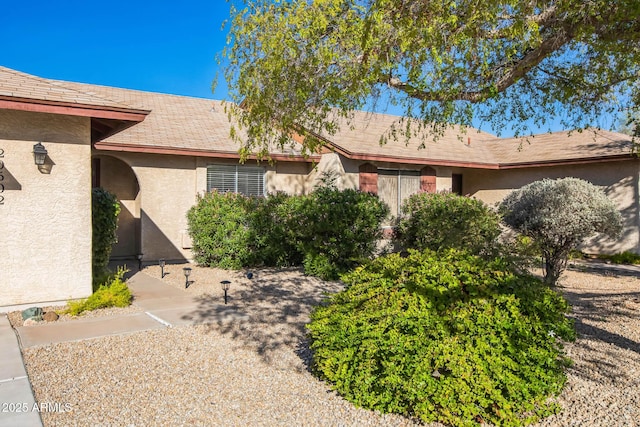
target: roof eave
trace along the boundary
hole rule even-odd
[[[0,96],[0,109],[4,109],[24,111],[67,115],[136,122],[142,122],[150,112],[149,110],[129,109],[97,105],[52,101]]]
[[[607,156],[597,156],[585,158],[565,159],[542,161],[523,162],[501,163],[498,165],[498,169],[512,169],[557,166],[563,166],[609,162],[637,160],[638,156],[632,153],[626,153],[628,154],[623,154]]]
[[[240,159],[241,157],[238,152],[195,149],[175,147],[160,147],[129,144],[103,142],[99,142],[93,145],[96,150],[153,154],[178,155],[213,158]],[[305,156],[299,155],[275,154],[270,154],[271,159],[278,161],[295,162],[316,163],[320,160],[320,156]],[[255,160],[258,156],[249,156],[249,159]]]

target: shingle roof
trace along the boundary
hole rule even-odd
[[[407,139],[403,137],[390,138],[386,144],[380,145],[380,136],[387,135],[393,125],[400,123],[401,117],[391,115],[355,112],[349,124],[345,122],[335,135],[322,135],[336,150],[351,158],[398,162],[496,168],[541,163],[551,163],[565,161],[592,161],[596,159],[630,157],[633,141],[626,135],[606,131],[562,132],[536,135],[525,139],[515,138],[499,138],[491,134],[470,128],[464,131],[459,127],[447,128],[435,143],[419,134]],[[144,121],[100,141],[114,149],[128,146],[132,150],[154,150],[163,149],[167,152],[200,152],[204,155],[222,154],[236,156],[239,147],[230,137],[230,124],[221,102],[213,100],[46,79],[19,72],[5,67],[0,67],[0,99],[16,99],[72,105],[85,105],[116,110],[152,111]],[[282,153],[275,149],[273,154],[298,155],[299,151]]]
[[[392,125],[400,123],[400,117],[390,115],[356,112],[351,119],[348,126],[345,120],[336,135],[324,136],[338,151],[351,158],[370,160],[433,164],[500,168],[537,163],[550,163],[564,161],[588,161],[596,159],[631,156],[633,145],[632,137],[623,134],[602,130],[590,129],[580,132],[560,132],[541,134],[524,138],[499,138],[494,135],[471,128],[463,129],[457,126],[449,127],[434,142],[432,137],[419,134],[407,139],[400,134],[396,139],[390,138],[384,145],[380,145],[380,137],[389,134]]]
[[[122,144],[142,146],[202,150],[210,150],[230,152],[237,152],[238,147],[231,139],[229,135],[230,125],[220,101],[156,93],[77,83],[69,83],[72,87],[132,105],[142,109],[152,110],[149,116],[141,123],[106,139],[102,142],[114,144]]]
[[[231,125],[222,101],[125,89],[103,86],[64,82],[65,84],[84,92],[126,103],[141,109],[152,110],[143,122],[101,141],[102,144],[156,148],[214,153],[224,153],[237,156],[239,146],[230,136]],[[272,155],[280,154],[298,156],[300,152],[272,150]]]
[[[552,133],[540,134],[526,138],[495,139],[486,143],[488,149],[492,151],[500,164],[505,166],[510,164],[544,162],[556,162],[572,160],[586,160],[611,157],[631,156],[634,144],[632,138],[624,134],[596,129],[588,129],[581,132],[576,131],[570,132],[565,131]]]
[[[29,100],[39,102],[59,103],[66,104],[99,107],[120,110],[128,110],[133,109],[128,105],[93,94],[89,94],[79,90],[71,88],[66,82],[59,82],[38,77],[0,66],[0,97],[7,98]]]
[[[389,136],[389,131],[394,124],[402,129],[401,118],[393,115],[355,112],[348,125],[345,121],[335,135],[325,136],[331,143],[348,156],[388,157],[397,161],[408,160],[431,161],[436,160],[444,162],[448,161],[471,162],[482,164],[488,164],[497,163],[494,154],[479,143],[497,138],[495,136],[469,127],[464,132],[459,126],[446,128],[443,134],[439,136],[437,142],[428,141],[418,135],[407,139],[400,134],[395,138],[389,138],[385,144],[380,144],[380,136]],[[419,147],[424,144],[423,148]]]

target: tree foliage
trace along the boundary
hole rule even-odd
[[[489,0],[480,2],[461,0],[434,1],[426,0],[245,0],[240,7],[232,6],[229,38],[221,59],[226,63],[225,74],[233,100],[245,108],[230,107],[237,121],[234,135],[243,141],[243,152],[256,151],[265,154],[276,145],[288,145],[292,132],[304,134],[306,148],[313,150],[320,141],[318,135],[331,134],[355,110],[379,108],[389,105],[402,109],[405,120],[397,129],[403,133],[424,132],[437,138],[445,123],[471,124],[473,117],[490,123],[497,133],[509,122],[517,135],[529,131],[526,121],[531,119],[540,126],[559,116],[567,128],[589,127],[604,112],[615,112],[640,103],[640,3],[636,0],[547,0],[532,2],[517,0]]]
[[[598,232],[616,238],[622,230],[621,214],[601,189],[586,181],[575,178],[564,178],[555,180],[545,179],[534,182],[512,192],[501,202],[500,209],[505,223],[517,231],[532,238],[539,246],[545,259],[545,282],[554,286],[565,267],[570,251],[576,248],[587,238]]]

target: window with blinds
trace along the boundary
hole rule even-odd
[[[411,195],[420,191],[420,172],[411,170],[390,170],[378,169],[378,197],[389,206],[391,215],[394,216],[401,214],[401,207],[403,202]]]
[[[240,165],[209,165],[207,169],[207,192],[215,189],[221,192],[232,192],[255,196],[264,196],[264,168],[260,167]]]

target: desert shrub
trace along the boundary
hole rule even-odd
[[[73,315],[78,315],[85,311],[91,311],[96,309],[112,307],[126,307],[130,305],[132,298],[130,291],[123,278],[127,270],[120,268],[111,278],[97,289],[89,298],[76,301],[69,301],[66,313]]]
[[[326,279],[335,279],[343,272],[347,271],[372,256],[376,247],[376,243],[381,237],[381,223],[388,213],[388,208],[377,196],[351,189],[339,190],[332,187],[319,187],[308,195],[294,198],[290,210],[292,214],[289,226],[292,231],[292,238],[302,254],[306,273]]]
[[[625,252],[614,254],[608,255],[604,254],[597,256],[601,259],[610,261],[615,264],[640,264],[640,255],[627,251],[623,251]]]
[[[397,236],[402,246],[407,249],[411,248],[421,250],[426,249],[437,250],[452,248],[463,249],[475,254],[494,254],[496,247],[496,240],[501,232],[500,219],[497,213],[480,200],[461,196],[454,193],[416,193],[408,198],[404,203],[402,209],[404,215],[399,221],[397,229]]]
[[[295,216],[293,209],[295,207],[294,196],[290,196],[284,193],[274,193],[265,198],[253,198],[250,203],[249,220],[252,236],[251,242],[252,264],[278,267],[297,266],[302,265],[303,257],[296,242],[296,231],[297,226],[294,220]]]
[[[438,253],[427,251],[412,251],[404,258],[398,254],[381,257],[342,277],[348,287],[314,310],[308,328],[313,356],[312,369],[318,376],[332,384],[333,388],[351,402],[364,408],[415,416],[426,422],[438,421],[453,425],[470,425],[483,422],[499,425],[524,425],[560,409],[547,399],[560,392],[566,380],[564,368],[569,361],[563,354],[561,339],[575,339],[573,325],[564,315],[568,310],[567,302],[557,293],[532,276],[516,274],[502,258],[487,260],[454,250]]]
[[[188,228],[192,241],[194,255],[197,262],[202,265],[231,269],[238,269],[251,263],[251,254],[250,247],[252,235],[250,228],[248,208],[249,199],[243,195],[229,192],[221,193],[214,191],[198,196],[197,203],[187,212]]]
[[[509,194],[500,205],[504,223],[524,235],[531,237],[539,246],[545,260],[545,283],[554,285],[565,268],[570,251],[576,248],[587,238],[599,232],[613,237],[619,236],[622,228],[620,213],[601,189],[586,181],[575,178],[565,178],[554,180],[546,179],[529,184]]]
[[[92,188],[92,268],[94,277],[99,277],[104,275],[109,261],[112,250],[112,245],[117,242],[117,219],[121,208],[116,196],[102,188]]]
[[[280,193],[270,195],[266,198],[249,198],[238,194],[213,192],[198,198],[198,202],[187,214],[194,254],[199,264],[235,269],[247,266],[305,266],[305,273],[327,279],[333,279],[372,255],[381,232],[380,223],[387,214],[387,208],[376,196],[354,190],[339,190],[322,186],[308,195],[290,196]]]

